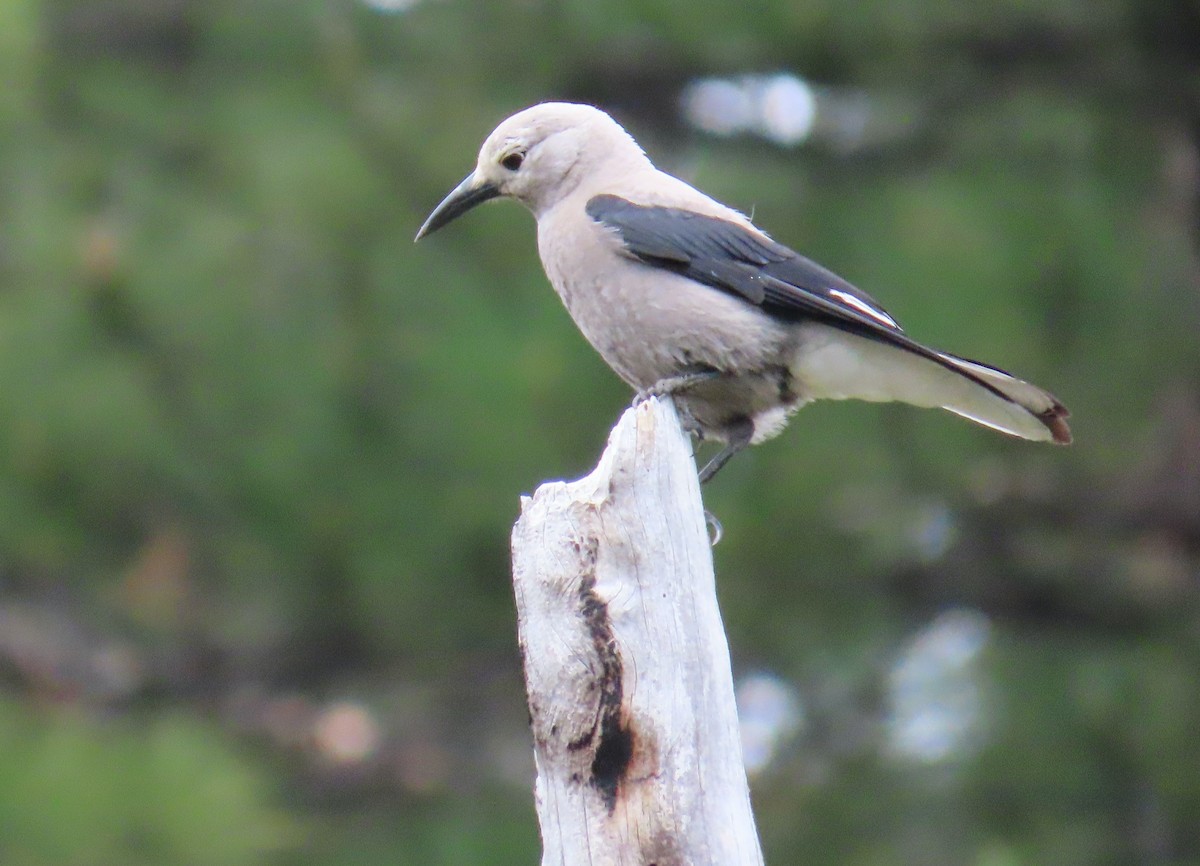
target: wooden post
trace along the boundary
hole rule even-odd
[[[717,605],[711,552],[690,445],[670,401],[649,400],[624,413],[595,472],[577,482],[549,482],[526,498],[512,537],[514,583],[537,769],[536,802],[544,848],[542,866],[762,866],[742,758],[727,644]]]

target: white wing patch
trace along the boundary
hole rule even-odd
[[[881,310],[871,306],[855,296],[837,289],[829,289],[829,294],[846,304],[867,315],[889,328],[900,330],[899,325],[889,316]]]

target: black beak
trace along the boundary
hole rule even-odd
[[[417,233],[414,242],[437,230],[468,211],[477,205],[494,198],[500,194],[499,188],[489,182],[477,182],[474,172],[469,175],[443,199],[431,213]]]

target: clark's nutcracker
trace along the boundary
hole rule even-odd
[[[483,144],[475,169],[435,208],[417,234],[417,241],[486,200],[508,196],[526,205],[537,219],[539,252],[547,276],[586,339],[639,396],[671,395],[691,433],[726,444],[699,475],[706,482],[740,449],[778,435],[792,413],[811,400],[852,398],[944,408],[981,424],[1024,439],[1069,443],[1068,412],[1053,395],[998,369],[935,350],[914,341],[876,301],[841,278],[772,239],[743,215],[654,167],[632,137],[606,113],[587,105],[545,102],[504,120]]]

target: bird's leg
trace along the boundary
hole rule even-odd
[[[701,383],[718,378],[722,375],[720,371],[713,368],[705,367],[684,372],[677,375],[660,379],[647,389],[638,390],[632,405],[637,405],[652,397],[660,397],[671,396],[683,393]]]
[[[748,446],[753,436],[754,428],[753,422],[748,418],[743,418],[730,425],[726,446],[709,461],[699,473],[699,480],[702,485],[712,479],[715,475],[734,455]]]

